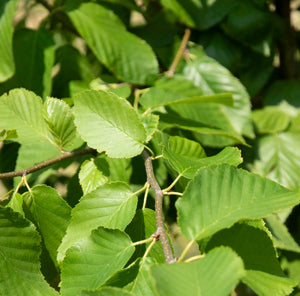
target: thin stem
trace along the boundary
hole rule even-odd
[[[157,241],[153,236],[152,238],[152,242],[151,243],[147,248],[143,256],[143,259],[145,259],[148,255],[152,248],[156,242]]]
[[[163,210],[163,193],[155,177],[152,164],[152,160],[146,150],[143,150],[142,155],[144,159],[148,183],[150,184],[155,194],[155,207],[156,219],[157,233],[159,236],[163,249],[166,261],[166,262],[171,263],[175,262],[175,258],[173,256],[170,244],[164,227]]]
[[[191,257],[184,261],[184,262],[188,263],[189,262],[195,261],[199,259],[203,258],[206,256],[203,254],[199,255],[198,255]]]
[[[163,158],[163,155],[159,155],[151,158],[153,159],[151,160],[157,160],[155,159]]]
[[[148,238],[143,240],[132,243],[133,246],[135,246],[150,242],[154,240],[155,238],[152,236]]]
[[[188,28],[186,29],[179,48],[172,63],[170,68],[166,74],[167,77],[173,77],[178,64],[183,54],[189,39],[191,34],[191,30]]]
[[[144,195],[143,205],[142,209],[143,211],[146,207],[148,194],[149,192],[150,185],[147,181],[147,185]]]
[[[146,182],[144,186],[140,189],[133,193],[132,195],[137,195],[147,189],[148,185],[148,182]]]
[[[194,242],[194,240],[193,240],[191,241],[190,241],[183,251],[179,258],[178,258],[177,262],[178,262],[182,261],[192,246]]]
[[[170,186],[164,189],[163,188],[163,193],[166,194],[173,188],[182,176],[180,173],[176,178],[171,184]]]
[[[31,167],[22,170],[9,172],[0,174],[0,179],[6,179],[15,177],[19,176],[23,176],[34,172],[42,169],[63,160],[75,157],[89,154],[93,154],[93,155],[98,152],[97,151],[91,148],[87,148],[82,150],[71,152],[66,152],[63,154],[59,156],[54,158],[35,165]]]
[[[32,196],[32,191],[27,181],[26,175],[23,175],[22,178],[23,183],[26,187]]]
[[[136,110],[138,109],[139,102],[140,96],[144,93],[148,91],[148,88],[144,89],[136,89],[134,93],[134,103],[133,105]]]
[[[20,182],[18,184],[13,194],[14,197],[18,192],[20,188],[24,183],[23,177]]]
[[[151,154],[151,160],[153,156],[154,158],[154,153],[148,146],[144,145],[144,148],[148,150]]]
[[[166,195],[170,195],[183,196],[183,193],[170,191],[163,194]]]

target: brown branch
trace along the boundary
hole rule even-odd
[[[167,77],[172,77],[174,74],[178,64],[183,54],[186,47],[187,43],[189,40],[191,34],[191,30],[188,28],[184,30],[186,31],[185,32],[183,37],[179,48],[172,63],[170,68],[166,74]]]
[[[152,188],[155,194],[155,209],[156,217],[157,233],[161,242],[163,249],[165,257],[167,263],[173,263],[176,261],[173,256],[170,244],[164,227],[163,210],[162,205],[163,207],[163,197],[164,195],[154,175],[152,163],[152,160],[148,153],[144,150],[142,153],[143,158],[144,158],[147,177],[148,182]]]
[[[19,176],[23,176],[34,172],[42,169],[63,160],[75,157],[89,154],[93,154],[93,155],[98,152],[94,149],[90,148],[85,149],[72,152],[66,152],[63,154],[59,156],[54,158],[35,165],[31,167],[22,170],[9,172],[5,173],[0,173],[0,179],[6,179],[15,177]]]

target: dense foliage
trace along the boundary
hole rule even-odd
[[[99,0],[91,1],[69,0],[1,0],[0,5],[0,145],[0,296],[26,295],[125,295],[202,295],[299,295],[300,267],[299,187],[300,183],[300,88],[296,56],[298,36],[290,23],[291,9],[296,1],[237,0],[144,0]]]

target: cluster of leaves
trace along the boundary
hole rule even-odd
[[[29,12],[35,9],[48,10],[37,29],[26,29],[27,17],[13,26],[12,21],[17,9],[17,0],[5,0],[0,2],[0,139],[3,143],[0,152],[0,171],[22,170],[49,159],[89,147],[98,151],[98,155],[87,154],[75,159],[67,159],[22,178],[3,181],[9,191],[0,206],[0,295],[228,295],[234,288],[245,295],[248,287],[259,295],[289,295],[299,282],[300,261],[296,259],[300,249],[285,224],[293,208],[299,203],[300,165],[300,112],[293,100],[298,88],[289,89],[291,82],[275,82],[267,91],[265,87],[276,70],[273,65],[275,36],[274,31],[281,23],[264,0],[249,1],[218,0],[212,1],[145,1],[141,7],[131,0],[80,1],[76,0],[56,1],[51,5],[44,1],[28,2]],[[150,150],[159,159],[153,160],[155,177],[162,187],[167,187],[177,176],[181,176],[175,187],[183,196],[164,196],[165,219],[170,223],[178,223],[181,232],[190,241],[185,251],[178,255],[181,262],[192,243],[204,254],[186,262],[166,263],[161,244],[147,239],[156,232],[156,217],[153,196],[139,195],[147,179],[141,154],[144,149]],[[163,75],[174,59],[185,27],[192,28],[192,37],[174,75]],[[251,111],[250,97],[263,92],[270,106]],[[138,12],[144,23],[136,26],[133,12]],[[71,176],[64,175],[59,168],[71,169]]]

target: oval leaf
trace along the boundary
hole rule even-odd
[[[235,166],[239,165],[242,161],[240,149],[233,147],[227,147],[217,154],[213,156],[207,157],[203,149],[199,143],[183,138],[175,136],[177,137],[170,137],[169,140],[168,146],[163,149],[163,156],[169,161],[171,165],[177,172],[181,174],[185,177],[190,179],[194,176],[198,169],[204,166],[221,164],[226,163]]]
[[[62,265],[61,286],[61,294],[65,296],[70,296],[79,295],[79,292],[84,289],[95,289],[99,287],[114,273],[122,268],[126,263],[134,251],[134,248],[130,239],[127,234],[119,230],[113,229],[107,229],[100,227],[95,230],[86,238],[77,244],[68,251]]]
[[[111,183],[107,183],[81,198],[80,202],[72,209],[72,217],[65,236],[59,248],[58,257],[58,261],[61,261],[67,249],[74,245],[78,242],[87,237],[92,230],[100,226],[111,228],[115,228],[123,230],[133,218],[136,209],[137,201],[137,197],[133,195],[129,186],[121,182],[113,182]]]
[[[80,135],[87,142],[89,146],[98,150],[99,152],[106,151],[109,157],[118,158],[128,158],[133,157],[141,153],[144,147],[143,144],[146,140],[146,132],[136,112],[125,99],[121,98],[114,94],[108,92],[91,90],[80,93],[74,97],[74,111],[76,116],[75,121]]]
[[[165,295],[180,296],[184,295],[205,296],[221,296],[228,295],[235,287],[244,273],[243,263],[240,257],[238,257],[236,253],[229,248],[222,247],[213,250],[207,254],[204,258],[190,263],[162,264],[153,266],[151,270],[156,281],[156,285],[160,295]]]
[[[184,235],[191,240],[199,240],[211,235],[220,230],[229,227],[241,219],[255,219],[267,216],[284,208],[291,207],[299,203],[299,191],[291,191],[272,181],[255,174],[225,164],[218,166],[211,166],[207,168],[201,168],[187,187],[181,199],[177,201],[176,206],[179,213],[179,224]]]
[[[43,238],[46,247],[50,255],[53,262],[56,262],[57,250],[65,234],[69,221],[71,217],[71,209],[54,188],[49,187],[45,185],[38,185],[33,187],[30,193],[26,193],[26,196],[31,199],[29,210],[33,218],[33,221],[37,226]]]
[[[79,3],[82,1],[76,1],[72,0],[67,2],[66,8],[68,14],[77,30],[87,43],[98,59],[119,78],[125,81],[137,84],[146,84],[152,81],[158,73],[158,63],[154,54],[150,46],[145,41],[126,31],[125,27],[119,19],[114,13],[98,3]]]
[[[43,107],[41,98],[30,91],[23,89],[15,89],[10,91],[8,95],[6,94],[0,97],[0,130],[5,129],[16,129],[18,138],[15,140],[23,144],[29,144],[44,141],[46,140],[47,130],[46,122],[44,120],[42,114]]]
[[[69,106],[63,101],[58,99],[52,98],[47,98],[47,99],[44,105],[44,110],[43,114],[45,119],[48,124],[48,128],[55,142],[59,147],[61,149],[70,147],[73,143],[76,136],[76,130],[74,122],[74,116]]]

